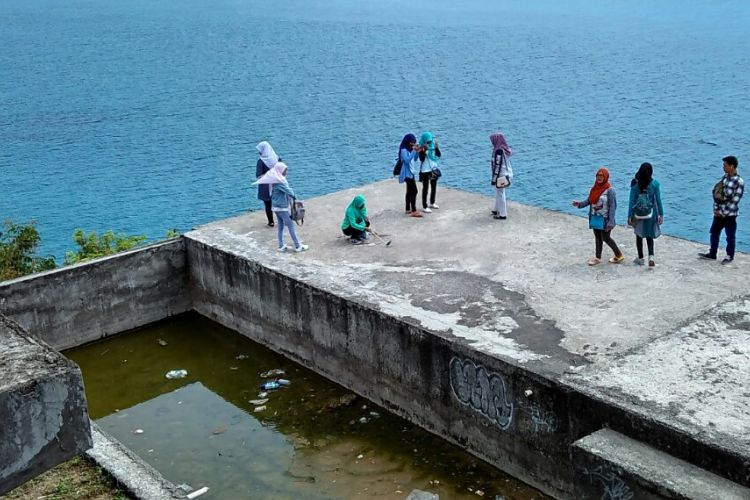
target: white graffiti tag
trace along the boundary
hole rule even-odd
[[[591,478],[592,483],[597,479],[603,488],[601,500],[632,500],[635,494],[619,476],[613,472],[607,470],[602,466],[598,466],[592,471],[586,470],[582,471]]]
[[[517,403],[518,409],[529,415],[533,423],[535,432],[547,433],[551,433],[557,430],[558,424],[557,417],[552,411],[544,410],[542,406],[537,403],[526,403],[519,401]]]
[[[455,396],[461,404],[471,407],[502,429],[507,429],[511,424],[513,412],[512,398],[508,392],[504,379],[499,374],[486,371],[484,367],[476,365],[470,360],[461,361],[457,358],[453,358],[450,363],[450,383]]]

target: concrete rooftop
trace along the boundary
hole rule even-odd
[[[265,227],[265,215],[260,211],[202,226],[186,236],[256,261],[283,274],[421,326],[430,331],[549,378],[690,432],[750,457],[750,311],[749,257],[740,253],[729,267],[696,258],[706,246],[666,235],[656,241],[656,270],[631,264],[635,253],[632,229],[618,226],[612,235],[627,256],[624,264],[585,265],[593,253],[593,236],[582,218],[510,202],[508,220],[494,220],[490,214],[492,198],[441,187],[437,197],[441,208],[419,220],[403,215],[404,187],[390,180],[305,201],[308,218],[298,232],[311,249],[302,254],[276,252],[276,228]],[[365,194],[374,230],[394,243],[387,247],[372,236],[368,245],[352,246],[338,229],[346,207],[355,194]],[[668,213],[663,230],[668,232],[670,217]],[[604,258],[611,256],[605,245]]]

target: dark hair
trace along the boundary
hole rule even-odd
[[[651,164],[647,162],[641,164],[639,169],[635,175],[635,180],[638,184],[640,190],[643,191],[647,190],[648,187],[652,180],[653,168]]]
[[[738,161],[736,157],[732,155],[722,158],[722,161],[736,168],[738,167]]]

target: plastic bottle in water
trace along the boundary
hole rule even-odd
[[[260,385],[261,390],[265,391],[278,389],[281,385],[276,381],[268,381],[270,382],[265,382]]]
[[[288,386],[292,383],[289,380],[285,379],[277,379],[276,382],[281,386]]]
[[[186,370],[182,369],[178,370],[172,370],[166,373],[165,377],[168,379],[177,379],[186,377],[188,373]]]

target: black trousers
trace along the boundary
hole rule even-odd
[[[710,231],[710,241],[711,245],[710,254],[714,256],[717,254],[721,233],[723,229],[726,234],[726,254],[730,259],[734,259],[735,247],[735,239],[737,227],[736,216],[728,216],[720,217],[714,216]]]
[[[366,239],[366,231],[362,230],[358,230],[350,226],[350,227],[342,230],[344,235],[349,236],[353,239]],[[366,219],[365,222],[366,227],[370,227],[370,223],[369,219]]]
[[[274,224],[274,220],[272,210],[272,204],[271,200],[263,200],[264,202],[265,211],[269,225],[273,225]]]
[[[407,212],[411,212],[416,211],[416,199],[418,192],[417,185],[415,179],[411,178],[407,178],[405,181],[406,185],[406,196],[405,194],[406,210]]]
[[[434,204],[436,199],[437,179],[433,178],[431,172],[420,172],[419,179],[422,184],[422,202],[423,208],[427,208],[428,206],[427,200],[429,188],[431,187],[430,196],[430,204]]]
[[[595,237],[595,250],[596,258],[600,259],[602,254],[603,243],[606,243],[612,250],[616,256],[620,256],[621,253],[617,245],[614,240],[610,237],[611,230],[603,230],[595,229],[593,230]]]
[[[636,235],[636,245],[638,256],[638,258],[642,259],[644,258],[643,249],[643,238]],[[653,257],[654,253],[654,238],[646,237],[647,246],[648,250],[648,255]]]

